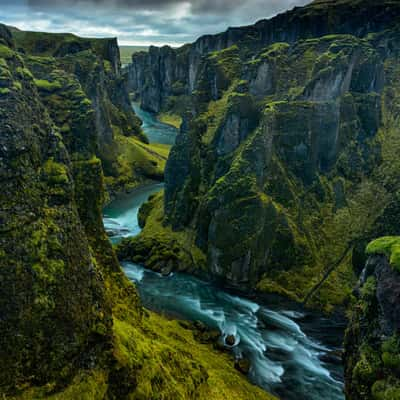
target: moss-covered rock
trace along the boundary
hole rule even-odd
[[[174,232],[170,227],[162,225],[163,217],[163,191],[152,197],[141,209],[139,213],[139,217],[140,223],[143,228],[142,234],[138,237],[125,239],[117,246],[117,253],[119,258],[143,264],[147,267],[160,272],[166,267],[172,270],[188,271],[200,274],[205,273],[206,259],[204,254],[195,242],[195,238],[190,230],[178,232]]]
[[[388,257],[393,268],[400,272],[400,237],[384,237],[375,240],[368,245],[367,250],[367,254],[371,255],[376,254],[386,255]]]
[[[53,35],[45,33],[38,33],[15,31],[13,33],[17,48],[22,52],[28,70],[35,83],[52,119],[56,124],[73,159],[80,159],[94,155],[100,158],[103,163],[107,187],[111,195],[127,190],[151,179],[162,180],[165,161],[165,152],[156,148],[149,150],[145,146],[148,142],[140,127],[141,122],[132,109],[121,72],[118,47],[114,40],[82,39],[70,34]]]
[[[84,368],[92,362],[97,363],[106,356],[111,342],[112,322],[109,315],[111,307],[106,297],[101,270],[90,248],[86,233],[80,219],[75,198],[75,190],[69,155],[38,94],[36,86],[29,76],[21,76],[18,68],[26,68],[21,59],[13,49],[9,48],[13,55],[8,58],[7,64],[13,80],[20,84],[20,90],[13,90],[0,100],[1,124],[1,165],[0,172],[3,185],[1,200],[1,245],[0,270],[2,319],[0,324],[1,338],[0,362],[8,367],[0,372],[2,391],[11,392],[22,390],[27,385],[40,385],[55,381],[55,388],[68,384],[78,368]]]
[[[151,47],[148,52],[135,53],[132,57],[132,64],[128,65],[126,72],[129,88],[141,100],[143,108],[155,112],[175,110],[182,116],[182,111],[188,103],[187,98],[198,90],[198,80],[203,70],[203,62],[206,55],[213,54],[226,60],[224,70],[230,73],[236,69],[238,56],[245,62],[252,64],[258,77],[251,89],[252,95],[265,94],[275,91],[276,77],[286,75],[289,79],[281,87],[297,78],[290,73],[288,77],[285,72],[290,71],[292,66],[288,59],[288,54],[293,54],[293,49],[289,49],[289,45],[305,42],[308,47],[316,37],[314,44],[323,45],[318,39],[324,36],[330,40],[336,39],[331,49],[335,53],[345,50],[354,43],[354,37],[363,38],[370,33],[381,32],[398,24],[399,6],[395,1],[387,0],[378,3],[371,0],[344,0],[342,1],[314,1],[304,7],[298,7],[269,19],[260,20],[254,25],[231,28],[219,34],[202,36],[194,42],[176,49],[166,46],[161,48]],[[310,47],[305,57],[300,63],[298,71],[304,78],[313,70],[312,51]],[[299,80],[299,85],[291,85],[287,95],[297,95],[302,92],[304,80]],[[334,69],[321,69],[321,74],[335,82],[336,75]],[[213,76],[216,81],[210,80],[210,87],[223,82],[223,74]],[[368,75],[371,71],[367,64],[363,68],[363,76]],[[259,63],[255,56],[259,52],[265,60]],[[312,87],[319,86],[317,77]],[[344,60],[341,53],[336,61]],[[339,44],[338,38],[343,38]]]
[[[399,392],[400,355],[399,334],[399,312],[398,301],[400,293],[400,274],[389,265],[387,256],[370,256],[361,277],[357,291],[357,303],[352,310],[349,325],[346,332],[344,361],[345,361],[346,394],[349,399],[359,399],[390,400],[395,399]],[[377,240],[368,246],[368,251],[375,253]],[[382,238],[381,244],[388,238]]]

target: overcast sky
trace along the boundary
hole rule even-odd
[[[127,45],[161,45],[168,44],[174,46],[193,41],[201,35],[221,32],[226,30],[229,26],[238,26],[251,24],[260,19],[269,17],[298,5],[305,5],[310,0],[0,0],[0,22],[26,30],[57,32],[72,32],[80,36],[101,37],[118,37],[119,43]]]

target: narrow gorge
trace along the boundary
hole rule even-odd
[[[117,38],[84,38],[71,33],[34,32],[0,24],[0,333],[0,398],[15,400],[45,399],[122,400],[236,399],[327,400],[400,400],[400,53],[400,0],[315,0],[250,25],[230,28],[183,45],[132,49],[132,62],[122,66]],[[54,12],[47,25],[61,24],[62,13],[82,12],[88,25],[112,19],[119,37],[130,31],[156,37],[155,31],[169,25],[177,41],[192,19],[222,18],[221,9],[206,1],[208,9],[190,2],[134,4],[118,0],[111,4],[89,0],[81,3],[62,0],[56,4],[32,0],[26,3],[33,19]],[[261,18],[271,3],[246,0],[243,4],[258,6]],[[144,21],[138,28],[124,25],[135,12]],[[167,11],[171,14],[152,30],[143,28]]]

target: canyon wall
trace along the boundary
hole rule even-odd
[[[174,110],[178,111],[184,101],[184,97],[196,91],[203,57],[214,51],[220,51],[236,44],[241,52],[246,53],[250,57],[262,49],[274,43],[281,42],[292,44],[300,40],[325,36],[331,34],[349,34],[359,37],[364,37],[371,33],[383,30],[394,21],[400,11],[397,2],[387,1],[382,2],[354,0],[337,2],[327,1],[316,1],[307,6],[288,11],[267,20],[261,20],[253,25],[242,27],[230,28],[225,32],[214,35],[204,35],[193,43],[174,49],[167,46],[160,48],[151,46],[148,52],[141,52],[133,55],[131,64],[126,68],[129,90],[137,95],[141,99],[142,109],[158,113],[162,110]]]
[[[318,15],[322,20],[313,19],[294,35],[275,38],[288,41],[268,44],[274,38],[269,34],[260,42],[249,40],[203,56],[196,72],[195,91],[186,100],[187,107],[180,109],[184,122],[166,167],[164,200],[158,198],[152,201],[153,213],[148,213],[149,222],[140,237],[127,242],[120,247],[120,256],[142,262],[156,270],[167,264],[179,269],[218,279],[242,289],[278,293],[329,311],[350,301],[352,288],[365,263],[364,248],[370,239],[383,234],[399,234],[395,220],[399,215],[397,196],[399,187],[396,152],[399,148],[398,136],[399,28],[399,3],[390,1],[380,3],[344,1],[340,2],[317,2],[246,29],[252,32],[262,26],[274,26],[273,32],[292,32],[296,24],[288,28],[288,21],[310,21],[311,16]],[[176,50],[174,54],[199,47],[200,40],[195,44]],[[172,52],[165,49],[151,49],[149,56]],[[334,16],[336,24],[326,22]],[[213,38],[226,38],[227,33]],[[176,253],[167,250],[176,247]]]

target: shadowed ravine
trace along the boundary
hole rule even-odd
[[[266,306],[243,298],[234,293],[229,293],[210,283],[206,283],[191,276],[177,273],[164,277],[132,263],[124,263],[123,266],[128,277],[137,284],[144,305],[149,308],[172,316],[190,320],[199,320],[211,327],[220,329],[224,336],[233,334],[237,340],[232,350],[237,356],[242,355],[251,361],[250,379],[258,385],[286,400],[296,399],[327,400],[343,399],[343,373],[338,354],[343,333],[341,325],[299,309],[293,304],[288,305],[281,302]],[[104,211],[104,224],[114,243],[125,237],[137,235],[140,231],[137,221],[137,214],[140,206],[151,194],[160,190],[162,185],[156,184],[138,190],[111,203]],[[158,130],[165,128],[164,138],[171,134],[171,128],[156,121],[147,121],[152,116],[148,113],[143,128],[156,125]]]

